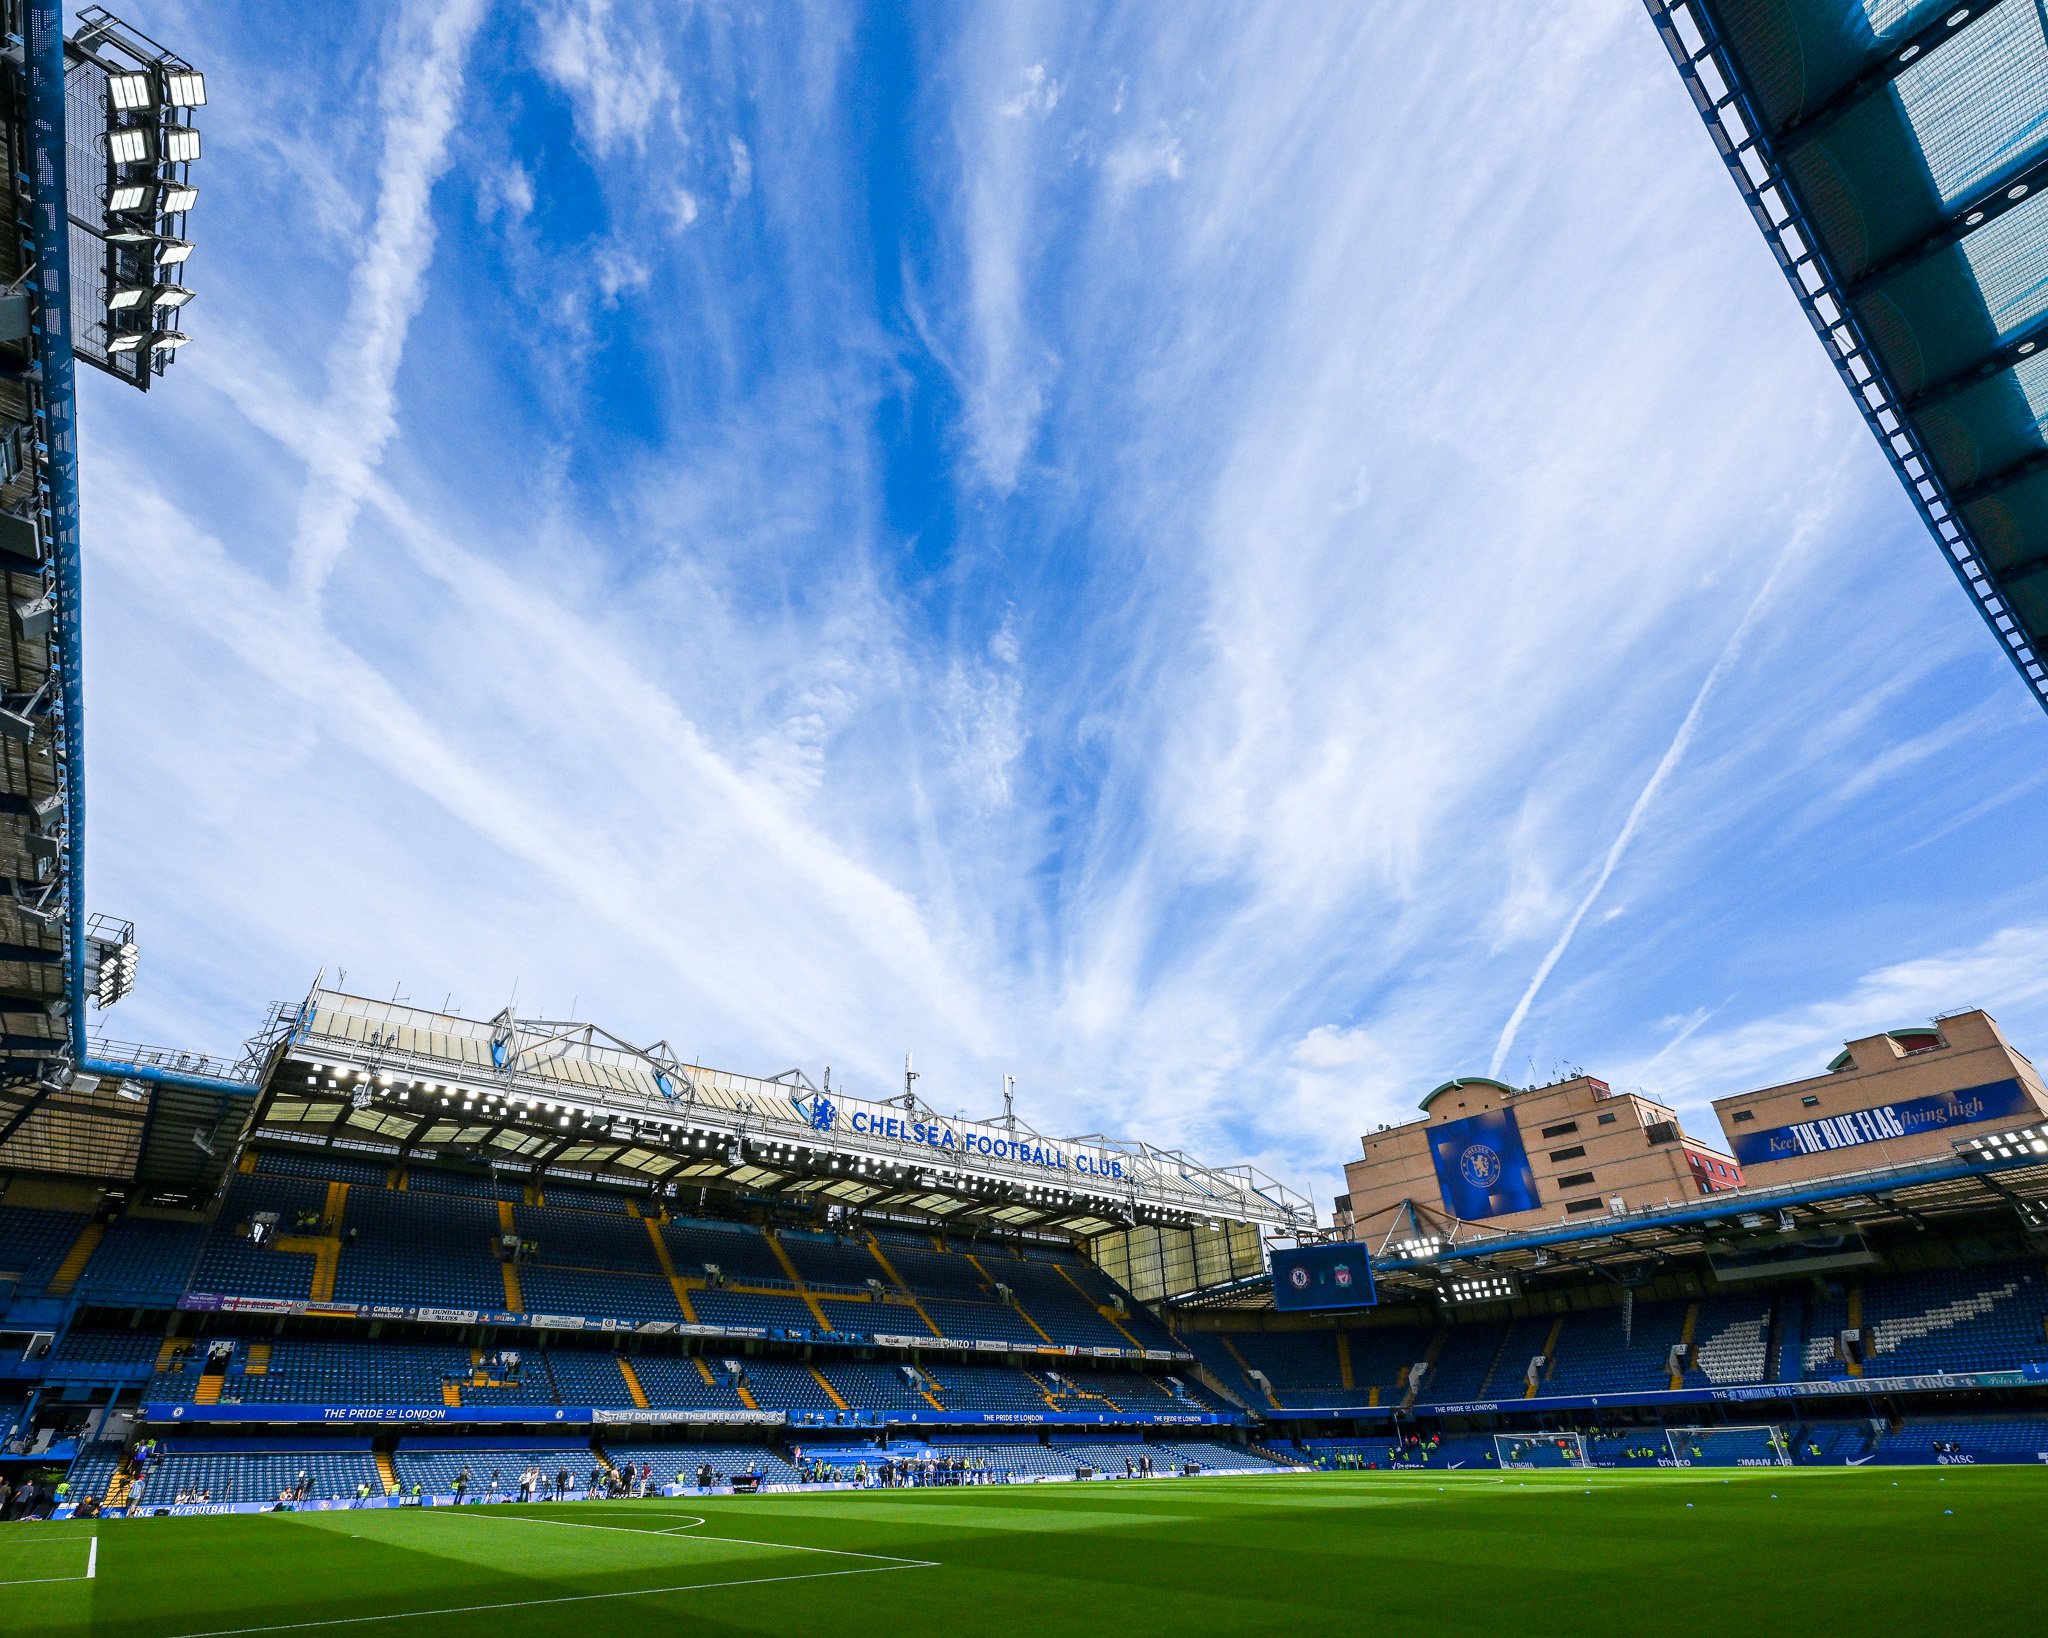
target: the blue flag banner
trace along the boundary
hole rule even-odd
[[[1744,1166],[1798,1158],[1884,1141],[1911,1137],[1992,1120],[2034,1115],[2037,1109],[2019,1080],[2015,1078],[1950,1092],[1930,1095],[1735,1136],[1732,1147],[1737,1162]]]
[[[1534,1209],[1539,1204],[1537,1188],[1512,1109],[1496,1109],[1433,1127],[1429,1140],[1444,1207],[1453,1217],[1470,1221]]]
[[[1273,1307],[1279,1311],[1350,1309],[1375,1306],[1377,1299],[1367,1247],[1358,1243],[1313,1245],[1272,1251]]]

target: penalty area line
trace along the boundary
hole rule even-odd
[[[236,1638],[248,1634],[307,1630],[460,1614],[479,1613],[673,1594],[889,1572],[896,1570],[938,1566],[935,1562],[908,1561],[871,1567],[816,1571],[798,1574],[682,1584],[672,1586],[569,1595],[305,1621],[266,1624],[173,1635],[173,1638]]]

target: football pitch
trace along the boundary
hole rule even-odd
[[[2047,1582],[2048,1470],[2005,1468],[1310,1475],[521,1506],[353,1511],[0,1527],[0,1631],[207,1638],[268,1633],[545,1634],[627,1631],[774,1634],[1190,1634],[1358,1630],[1503,1634],[1639,1633],[1656,1627],[2038,1634]]]

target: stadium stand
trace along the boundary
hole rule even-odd
[[[186,1289],[207,1233],[204,1224],[128,1216],[111,1223],[85,1266],[74,1289],[82,1302],[111,1306],[170,1307]]]
[[[298,1486],[303,1473],[309,1499],[332,1500],[354,1497],[360,1485],[368,1485],[373,1496],[385,1493],[366,1438],[314,1442],[256,1445],[198,1440],[167,1442],[161,1454],[147,1467],[143,1497],[147,1506],[170,1506],[182,1492],[199,1492],[211,1503],[273,1503]]]
[[[90,1221],[89,1214],[0,1205],[0,1278],[13,1274],[14,1295],[23,1297],[42,1295]]]

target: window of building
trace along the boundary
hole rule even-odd
[[[1558,1186],[1568,1188],[1592,1184],[1596,1175],[1592,1171],[1587,1171],[1563,1176],[1557,1179]]]
[[[1648,1143],[1652,1146],[1666,1144],[1677,1140],[1680,1135],[1676,1122],[1669,1120],[1663,1120],[1646,1125],[1645,1132]]]
[[[1587,1153],[1583,1145],[1575,1145],[1550,1152],[1549,1159],[1554,1162],[1581,1158]]]
[[[1609,1112],[1600,1114],[1597,1118],[1597,1124],[1604,1126],[1614,1124],[1618,1118],[1616,1114]]]
[[[1575,1119],[1542,1128],[1541,1135],[1543,1139],[1552,1139],[1576,1132],[1579,1126]]]
[[[1801,1101],[1802,1107],[1811,1108],[1820,1106],[1820,1099],[1814,1095],[1808,1095],[1803,1097]]]
[[[1732,1117],[1732,1123],[1737,1124],[1753,1122],[1755,1116],[1753,1110],[1741,1110],[1734,1113]]]
[[[1606,1203],[1601,1199],[1596,1197],[1567,1203],[1566,1210],[1568,1214],[1575,1214],[1603,1210]]]

